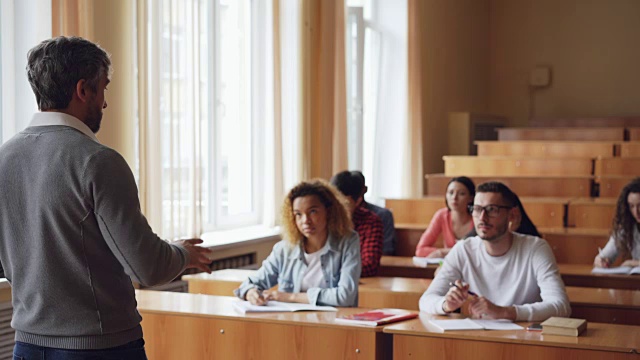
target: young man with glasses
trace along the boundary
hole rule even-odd
[[[477,187],[474,203],[470,208],[474,221],[474,225],[478,235],[459,242],[450,252],[432,283],[420,300],[420,310],[435,314],[446,314],[460,309],[464,303],[468,302],[466,313],[475,318],[490,319],[508,319],[516,321],[540,321],[552,316],[570,316],[570,307],[568,298],[551,249],[544,239],[533,236],[525,235],[509,231],[509,223],[517,218],[516,196],[508,187],[498,182],[488,182]]]

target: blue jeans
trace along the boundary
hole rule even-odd
[[[92,350],[74,350],[43,347],[21,342],[16,342],[14,347],[13,360],[147,360],[146,354],[144,348],[144,340],[140,339],[120,346],[106,349]]]

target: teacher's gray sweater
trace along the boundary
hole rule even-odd
[[[16,340],[41,346],[72,349],[99,349],[117,346],[142,338],[142,331],[131,279],[145,286],[169,282],[183,271],[188,263],[187,249],[163,241],[155,235],[140,210],[137,188],[131,170],[121,155],[70,126],[33,126],[19,133],[0,148],[0,261],[6,277],[12,285],[13,318],[11,324],[16,330]]]

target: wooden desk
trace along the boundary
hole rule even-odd
[[[592,190],[593,176],[588,175],[578,176],[548,176],[543,176],[472,176],[471,178],[476,185],[490,181],[498,181],[503,183],[521,197],[590,197]],[[424,176],[427,180],[427,192],[428,196],[440,196],[444,198],[447,186],[453,176],[447,176],[443,174],[428,174]]]
[[[640,291],[617,289],[587,288],[566,286],[574,317],[583,317],[590,321],[625,324],[640,325]],[[359,306],[369,308],[382,308],[387,307],[418,310],[419,299],[431,283],[431,279],[392,277],[371,277],[361,279],[359,287]],[[207,274],[186,275],[182,279],[189,282],[189,293],[200,293],[214,295],[230,295],[229,289],[236,288],[252,270],[234,270],[230,269]]]
[[[591,274],[592,265],[580,264],[558,264],[559,270],[563,280],[566,286],[605,288],[636,290],[640,290],[640,276],[600,274]],[[381,267],[378,276],[383,277],[397,277],[416,278],[433,279],[437,265],[430,265],[426,267],[415,266],[411,257],[406,256],[383,256],[381,259]]]
[[[566,286],[587,287],[605,288],[616,289],[640,290],[640,276],[605,274],[591,274],[592,265],[572,264],[558,264],[559,269]]]
[[[572,317],[583,318],[591,321],[635,325],[640,325],[640,291],[615,289],[585,288],[568,286],[566,288],[572,309]],[[362,279],[359,288],[359,306],[376,308],[381,307],[395,307],[413,310],[418,310],[419,299],[431,283],[431,279],[371,277]]]
[[[439,265],[429,265],[425,267],[421,267],[414,264],[412,260],[413,256],[382,256],[379,269],[378,276],[383,277],[397,277],[420,278],[432,279],[438,266]]]
[[[591,265],[597,253],[597,248],[606,246],[609,236],[609,229],[603,229],[564,228],[539,228],[538,230],[551,247],[558,263]]]
[[[147,354],[150,359],[303,359],[391,359],[391,336],[382,333],[382,327],[368,328],[333,323],[336,317],[368,310],[360,308],[340,308],[338,312],[315,312],[240,314],[233,309],[232,303],[240,300],[230,297],[138,290],[136,294],[139,311],[143,318],[142,324],[145,337]]]
[[[429,225],[403,223],[397,222],[395,223],[396,237],[396,249],[395,254],[399,256],[414,256],[416,248],[421,236]],[[442,236],[439,237],[434,245],[436,247],[444,247]]]
[[[617,199],[619,196],[623,188],[637,176],[634,175],[610,175],[606,176],[599,176],[595,178],[595,182],[598,186],[600,198],[612,198]]]
[[[605,157],[611,157],[615,155],[614,150],[617,142],[609,141],[556,141],[534,140],[521,140],[517,141],[476,141],[478,148],[478,156],[520,156],[543,157],[566,158],[577,158],[584,157],[588,158]]]
[[[636,157],[627,157],[623,158],[619,157],[613,158],[599,158],[595,160],[594,175],[599,176],[619,175],[622,176],[640,176],[640,158]]]
[[[426,229],[434,215],[439,209],[446,207],[446,205],[444,196],[436,196],[434,197],[429,197],[405,199],[385,199],[385,207],[393,212],[394,220],[395,223],[402,223],[423,226],[423,231]]]
[[[439,333],[427,322],[433,316],[421,312],[419,318],[386,326],[384,332],[393,335],[393,359],[441,358],[452,359],[517,359],[521,360],[534,359],[639,359],[640,342],[639,337],[640,327],[594,323],[588,323],[588,328],[580,337],[543,335],[539,332],[528,332],[524,330],[508,331],[452,331]],[[526,326],[530,323],[520,323],[520,325]]]
[[[631,141],[627,142],[623,142],[619,144],[620,152],[620,157],[640,157],[640,142],[638,141]],[[636,128],[636,130],[640,130],[640,129]]]
[[[613,218],[615,214],[616,199],[612,198],[578,198],[569,201],[567,213],[567,226],[575,228],[588,228],[611,229]]]
[[[467,156],[444,156],[443,159],[445,163],[445,175],[450,176],[538,176],[541,174],[548,176],[588,176],[592,175],[593,167],[593,160],[589,158],[542,158],[491,156],[481,157]]]
[[[233,290],[239,287],[239,285],[251,275],[255,274],[257,270],[231,269],[213,271],[211,274],[203,273],[182,276],[182,280],[188,282],[188,289],[189,293],[200,294],[206,294],[224,296],[234,296]]]

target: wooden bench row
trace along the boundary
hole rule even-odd
[[[592,264],[597,252],[598,247],[603,248],[606,244],[609,237],[609,230],[605,229],[545,228],[539,228],[538,230],[551,247],[558,263],[577,264]],[[413,256],[420,237],[427,227],[422,225],[396,223],[396,256]],[[439,238],[434,247],[443,247],[443,242]]]
[[[572,308],[572,316],[598,322],[640,325],[640,292],[632,290],[609,289],[605,292],[598,288],[569,287],[567,291]],[[361,279],[359,286],[359,306],[371,308],[396,308],[412,310],[418,310],[419,299],[431,283],[431,279],[427,279],[392,277],[372,277]],[[189,293],[213,295],[231,295],[229,291],[238,287],[255,270],[239,270],[229,269],[215,272],[211,274],[200,274],[183,276],[183,280],[189,282]]]
[[[478,156],[519,156],[542,157],[565,158],[596,158],[600,157],[604,158],[615,157],[640,157],[640,142],[568,141],[541,141],[524,140],[520,141],[476,141]]]
[[[635,141],[640,140],[640,128],[636,127],[516,127],[497,128],[498,136],[498,140],[503,141],[537,140],[556,141]]]
[[[598,176],[640,176],[640,157],[615,157],[594,159],[590,158],[555,158],[516,156],[444,156],[445,167],[445,176],[510,176],[561,177]]]
[[[539,175],[523,176],[469,176],[476,185],[490,181],[499,181],[506,185],[521,197],[568,197],[572,198],[583,197],[617,198],[623,187],[637,176],[631,175],[595,176],[547,176],[539,173]],[[427,188],[426,195],[431,196],[444,196],[449,182],[453,177],[442,174],[426,174]]]
[[[611,198],[537,198],[521,197],[524,208],[534,224],[541,228],[583,228],[610,229],[615,212],[616,200]],[[415,199],[387,199],[385,206],[393,212],[395,222],[401,224],[413,224],[427,228],[435,212],[445,206],[444,196],[435,196]]]

